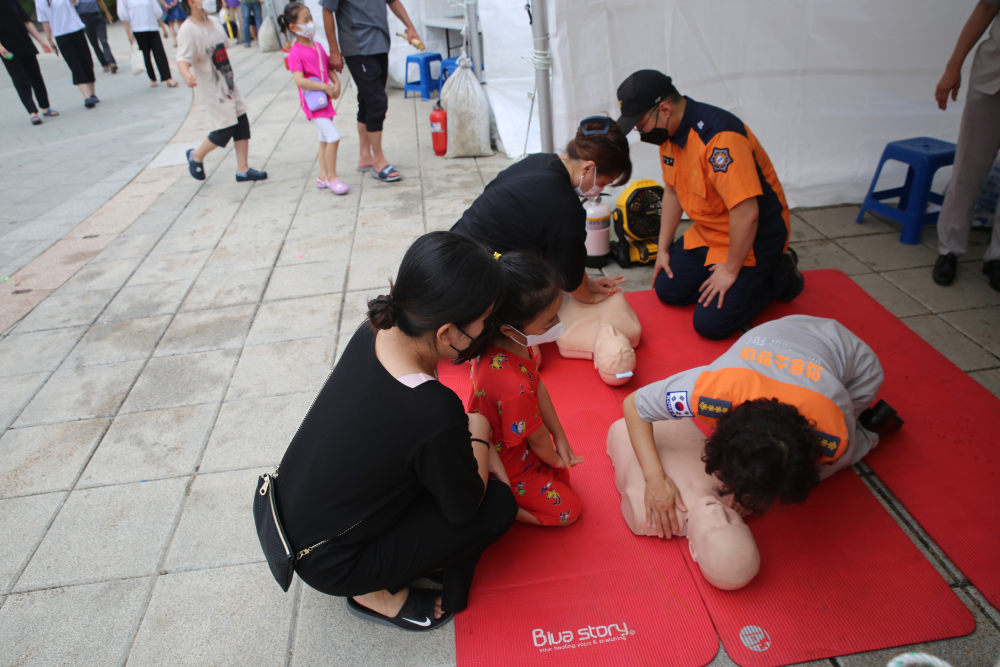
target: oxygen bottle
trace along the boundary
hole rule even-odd
[[[610,251],[611,209],[603,203],[600,195],[591,200],[585,200],[583,204],[586,212],[586,228],[587,232],[585,244],[587,251],[586,266],[590,268],[601,268],[606,264]]]

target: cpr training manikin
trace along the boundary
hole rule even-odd
[[[595,304],[585,304],[566,293],[559,314],[563,327],[562,336],[556,341],[560,354],[565,358],[593,359],[595,367],[604,382],[615,387],[630,381],[636,363],[634,348],[638,346],[641,336],[641,325],[635,313],[622,293],[618,292]]]
[[[686,536],[691,554],[707,582],[723,591],[745,587],[759,571],[760,555],[750,529],[736,511],[728,507],[715,490],[719,481],[707,472],[701,459],[705,437],[691,418],[677,421],[660,421],[653,424],[655,444],[664,472],[675,482],[688,512],[677,511],[681,536]],[[620,494],[622,515],[629,528],[637,535],[646,535],[645,483],[642,470],[632,446],[624,419],[620,419],[611,426],[607,440],[607,450],[615,470],[615,483]]]

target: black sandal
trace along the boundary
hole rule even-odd
[[[440,595],[440,591],[418,588],[411,586],[407,598],[398,614],[393,617],[387,617],[363,606],[350,597],[347,598],[347,606],[350,613],[358,617],[372,622],[413,632],[426,632],[439,628],[451,620],[454,614],[446,611],[439,620],[434,618],[434,606],[436,598]]]

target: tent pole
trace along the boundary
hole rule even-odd
[[[471,55],[473,62],[473,70],[479,82],[483,83],[482,61],[480,36],[478,22],[478,5],[477,0],[466,0],[465,7],[469,32],[469,36]]]
[[[532,28],[534,43],[533,59],[535,66],[535,73],[542,152],[554,152],[552,109],[550,79],[551,57],[549,50],[549,36],[547,24],[547,0],[531,0],[532,20]]]

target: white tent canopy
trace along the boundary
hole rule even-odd
[[[932,93],[975,1],[941,2],[788,0],[547,0],[552,55],[553,130],[557,151],[572,137],[581,118],[603,112],[618,117],[616,87],[634,70],[650,68],[669,74],[683,95],[733,111],[753,130],[772,160],[792,206],[813,206],[862,200],[886,142],[923,135],[955,142],[965,94],[945,112],[938,110]],[[511,157],[523,154],[535,69],[521,57],[532,52],[532,38],[528,17],[521,0],[479,0],[486,87],[505,149]],[[461,2],[449,6],[447,0],[402,0],[430,49],[444,53],[444,31],[422,25],[427,17],[462,14]],[[640,144],[633,135],[633,177],[662,179],[655,147]],[[401,80],[407,47],[395,38],[389,66],[394,79]],[[540,150],[536,114],[527,143],[528,153]],[[390,13],[390,29],[403,29]]]

